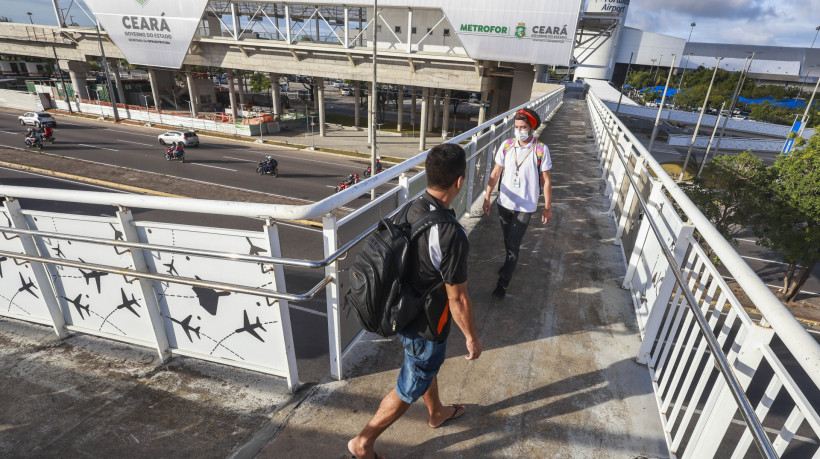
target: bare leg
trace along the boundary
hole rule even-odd
[[[430,387],[424,395],[423,398],[429,413],[428,425],[431,427],[436,427],[442,424],[443,422],[451,417],[457,417],[452,406],[443,406],[440,400],[436,376],[433,380]],[[455,405],[457,410],[463,411],[464,407],[460,405]]]
[[[357,437],[350,440],[348,444],[349,451],[357,457],[364,458],[372,457],[374,453],[374,444],[376,440],[384,431],[404,414],[410,405],[399,398],[394,388],[383,399],[376,413]]]

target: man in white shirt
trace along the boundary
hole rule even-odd
[[[518,111],[514,117],[514,128],[515,138],[504,142],[495,155],[495,164],[486,188],[483,212],[489,216],[491,193],[501,177],[501,182],[497,202],[506,253],[504,265],[499,269],[499,278],[492,296],[504,298],[518,260],[520,244],[532,215],[537,209],[539,197],[539,182],[543,182],[543,192],[545,199],[545,205],[541,215],[542,224],[546,224],[552,217],[552,201],[550,171],[552,164],[548,148],[534,137],[533,130],[540,125],[540,118],[534,110],[524,109]]]

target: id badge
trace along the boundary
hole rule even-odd
[[[520,176],[518,171],[516,171],[513,176],[512,186],[515,188],[520,188]]]

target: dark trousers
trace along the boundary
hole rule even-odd
[[[521,241],[531,219],[532,213],[520,211],[513,211],[506,208],[499,204],[498,207],[500,221],[503,234],[506,255],[504,264],[500,271],[500,275],[499,282],[506,288],[511,280],[519,257],[519,252]]]

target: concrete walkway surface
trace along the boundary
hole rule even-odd
[[[484,352],[479,360],[467,362],[463,334],[454,326],[439,381],[443,403],[466,403],[466,415],[440,429],[429,429],[424,403],[419,401],[375,443],[378,453],[390,457],[557,457],[600,458],[668,457],[648,370],[634,361],[640,343],[630,296],[620,286],[625,269],[619,248],[613,244],[615,228],[607,209],[591,139],[585,102],[569,98],[541,135],[553,154],[554,218],[546,227],[535,217],[523,240],[520,263],[504,300],[490,297],[504,255],[497,215],[466,218],[471,242],[469,284]],[[2,319],[0,323],[0,395],[0,457],[338,457],[374,413],[382,397],[394,386],[403,354],[397,340],[368,335],[346,359],[346,380],[307,384],[290,397],[280,379],[182,358],[162,366],[152,351],[85,336],[74,336],[59,343],[50,328]]]

